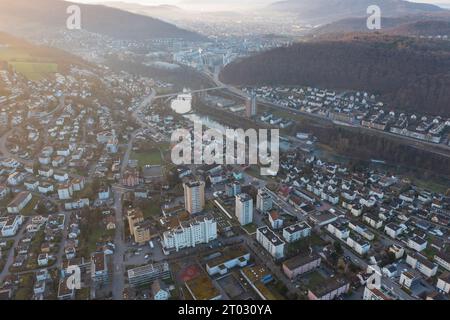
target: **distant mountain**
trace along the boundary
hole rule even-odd
[[[196,33],[181,29],[171,24],[146,16],[140,15],[101,5],[93,5],[77,4],[81,9],[81,19],[82,29],[119,39],[128,40],[141,40],[163,38],[180,38],[188,40],[204,40],[203,37]],[[60,0],[0,0],[0,29],[9,32],[24,34],[28,32],[61,29],[65,28],[68,15],[66,12],[68,6],[74,4]]]
[[[311,34],[318,36],[328,34],[337,34],[359,32],[368,32],[367,25],[367,18],[362,18],[359,17],[355,18],[348,18],[344,19],[321,26],[311,30]],[[375,30],[372,32],[378,32],[383,31],[386,29],[394,28],[406,23],[416,21],[409,16],[403,17],[396,17],[390,18],[386,17],[382,17],[381,22],[382,29],[380,31]]]
[[[182,13],[186,11],[174,5],[145,5],[137,3],[133,3],[117,1],[108,1],[106,2],[102,2],[101,4],[106,6],[134,12],[152,12],[165,14],[176,13]]]
[[[172,5],[145,5],[137,3],[130,3],[118,1],[119,2],[111,1],[103,2],[102,5],[130,12],[137,14],[151,17],[163,20],[170,23],[173,21],[177,21],[181,19],[185,19],[189,16],[189,12],[179,7]]]
[[[364,35],[350,35],[334,40],[326,40],[298,43],[286,48],[278,48],[229,64],[222,72],[220,77],[224,82],[239,85],[305,85],[344,90],[361,90],[376,93],[394,109],[446,116],[450,116],[450,62],[450,43],[446,41],[432,41],[403,37],[370,34]]]
[[[288,0],[274,3],[268,7],[272,10],[293,13],[297,13],[299,17],[302,21],[317,24],[327,23],[348,18],[367,16],[367,8],[371,5],[378,5],[381,9],[382,17],[396,17],[406,15],[445,11],[441,8],[430,4],[416,3],[400,0]]]
[[[415,22],[403,24],[387,31],[388,33],[393,34],[401,35],[420,36],[440,36],[447,35],[450,39],[450,21],[438,20],[424,20]]]
[[[413,15],[398,17],[382,17],[381,22],[381,29],[371,31],[378,33],[384,33],[397,35],[420,36],[450,35],[449,29],[450,17],[450,12],[441,12],[443,13],[429,14]],[[369,32],[366,25],[366,18],[348,18],[324,25],[311,30],[310,34],[317,36],[320,36],[328,34],[338,34],[360,32]]]
[[[183,22],[194,20],[195,21],[216,21],[222,19],[241,19],[241,13],[236,11],[207,11],[195,10],[193,11],[181,8],[177,6],[169,5],[144,5],[135,3],[117,2],[110,2],[101,3],[107,6],[139,14],[161,19],[170,23],[179,23],[183,26]]]

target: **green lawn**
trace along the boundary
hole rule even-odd
[[[146,218],[159,218],[161,215],[161,206],[160,199],[155,198],[151,200],[143,201],[140,205],[145,219]]]
[[[89,198],[90,200],[94,200],[97,196],[98,195],[93,192],[92,183],[88,184],[84,186],[83,190],[74,192],[74,194],[73,198],[77,199],[77,198],[81,199],[85,198]]]
[[[6,208],[9,203],[14,199],[14,196],[10,193],[11,194],[7,195],[4,199],[0,200],[0,208]]]
[[[106,238],[110,237],[114,237],[115,231],[116,230],[105,230],[103,226],[99,226],[93,230],[95,231],[89,235],[89,238],[87,244],[87,249],[89,254],[96,251],[97,247],[97,243],[102,241]]]
[[[244,226],[240,226],[249,234],[253,234],[256,233],[257,227],[255,224],[252,223]]]
[[[27,59],[31,59],[31,56],[27,53],[22,50],[21,50],[9,47],[11,48],[0,49],[0,60],[4,60],[7,61],[20,59],[21,60]]]
[[[46,77],[49,74],[55,73],[59,70],[57,64],[53,63],[35,62],[21,61],[15,62],[16,61],[8,63],[13,66],[16,72],[20,73],[30,80],[39,80]]]
[[[443,193],[445,194],[448,189],[449,189],[447,184],[443,181],[437,181],[436,179],[424,180],[419,179],[415,178],[416,179],[412,179],[412,182],[419,187],[419,188],[428,190],[432,192]]]
[[[25,216],[30,216],[34,213],[34,209],[40,198],[33,196],[28,205],[24,207],[20,213],[21,214]]]
[[[157,149],[155,149],[149,152],[133,152],[131,155],[131,159],[136,160],[137,160],[140,167],[144,167],[146,165],[162,165],[161,152]]]
[[[8,64],[15,68],[17,72],[22,74],[30,80],[39,80],[46,77],[49,73],[50,74],[58,72],[58,65],[48,60],[44,59],[40,57],[34,57],[27,52],[23,49],[11,47],[12,48],[0,49],[0,60],[8,61]]]
[[[310,273],[306,278],[308,282],[308,287],[313,289],[317,288],[321,286],[325,280],[325,278],[317,271]]]
[[[422,251],[422,254],[428,258],[428,259],[433,261],[434,257],[438,252],[437,250],[432,247],[428,245],[427,248]]]

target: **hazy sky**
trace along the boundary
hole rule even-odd
[[[249,7],[255,5],[264,6],[271,3],[279,1],[280,0],[226,0],[222,1],[214,0],[70,0],[75,2],[92,3],[98,3],[112,1],[118,2],[139,3],[139,4],[156,5],[165,4],[176,5],[180,7],[187,8],[196,9],[203,8],[211,10],[215,9],[220,10],[229,9],[237,7]],[[450,0],[409,0],[412,2],[417,2],[439,4],[450,4]]]
[[[269,4],[278,1],[276,0],[226,0],[222,1],[214,0],[70,0],[75,2],[92,3],[97,3],[113,1],[116,2],[123,2],[144,4],[151,5],[159,5],[163,4],[174,5],[184,8],[199,9],[204,8],[221,10],[233,8],[238,7],[248,7],[257,5],[261,6],[265,6]]]

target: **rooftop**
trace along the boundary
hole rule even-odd
[[[305,265],[320,258],[317,254],[313,253],[311,254],[301,254],[287,260],[283,263],[288,269],[292,270]]]
[[[222,251],[223,252],[217,252],[221,254],[220,255],[208,261],[207,264],[210,268],[213,267],[220,265],[228,261],[242,257],[250,253],[242,246],[237,246],[233,247],[227,248]]]
[[[220,296],[220,292],[214,285],[211,279],[204,273],[199,276],[193,279],[186,282],[185,285],[189,290],[195,300],[211,300]]]
[[[258,233],[259,232],[265,236],[273,245],[278,246],[284,244],[284,241],[283,241],[272,231],[266,226],[267,227],[262,227],[258,229]]]
[[[311,229],[311,227],[305,222],[301,222],[294,224],[287,227],[282,230],[285,231],[289,233],[290,234],[296,233],[297,232],[302,231],[306,229]]]

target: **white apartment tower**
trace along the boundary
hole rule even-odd
[[[178,251],[183,248],[194,247],[199,244],[208,243],[216,239],[217,237],[217,223],[212,216],[203,216],[194,218],[188,221],[182,222],[176,227],[163,233],[163,240],[164,250],[174,250]]]
[[[184,190],[185,208],[187,212],[191,214],[195,214],[203,211],[205,204],[205,183],[202,181],[194,181],[183,184]]]
[[[241,225],[246,225],[252,223],[253,219],[253,200],[248,194],[242,193],[236,196],[235,207],[235,213],[237,218]]]
[[[271,210],[273,206],[273,203],[272,198],[268,193],[268,192],[262,189],[259,189],[258,192],[257,196],[257,200],[256,209],[263,213],[265,213]]]

